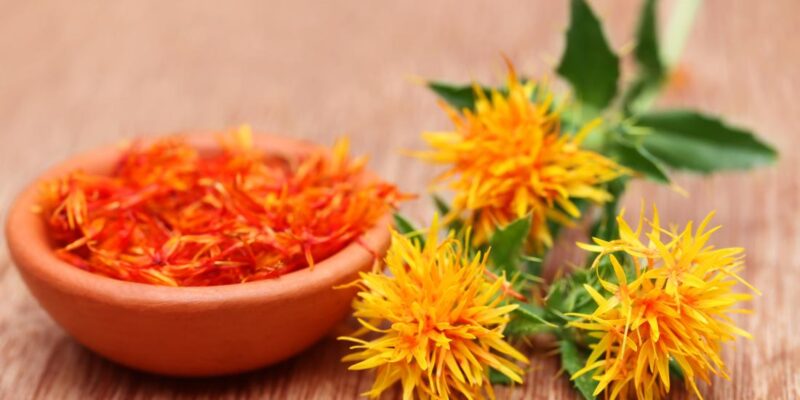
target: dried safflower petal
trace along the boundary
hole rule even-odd
[[[134,145],[123,154],[110,177],[75,171],[64,177],[43,183],[40,204],[52,238],[61,246],[56,252],[62,259],[85,270],[123,280],[170,286],[198,286],[231,284],[276,277],[308,266],[341,250],[371,227],[399,201],[407,197],[390,184],[364,178],[364,161],[348,159],[346,141],[337,145],[331,158],[321,151],[294,159],[264,154],[253,148],[251,130],[245,126],[222,138],[220,153],[206,158],[179,137],[163,139],[146,148]]]

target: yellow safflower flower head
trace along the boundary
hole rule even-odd
[[[503,331],[509,319],[509,313],[518,307],[505,302],[506,281],[503,277],[497,278],[486,271],[487,254],[470,256],[452,232],[442,241],[437,237],[438,225],[435,219],[424,244],[393,231],[392,243],[385,259],[388,272],[363,273],[355,284],[361,289],[354,303],[354,315],[366,331],[379,336],[371,341],[356,337],[339,338],[357,343],[350,348],[356,351],[342,360],[357,362],[348,369],[355,370],[376,369],[376,380],[365,396],[376,397],[396,382],[402,383],[403,398],[438,399],[459,398],[475,399],[493,395],[488,373],[490,367],[521,384],[523,371],[513,360],[527,363],[527,358],[504,340]]]
[[[563,104],[554,105],[554,96],[545,85],[530,81],[520,82],[510,63],[506,91],[493,90],[487,94],[480,86],[475,86],[476,103],[473,109],[456,110],[442,103],[453,124],[453,131],[423,133],[423,137],[433,149],[420,152],[416,156],[434,163],[444,164],[449,167],[435,182],[447,182],[454,193],[452,210],[444,219],[452,219],[466,214],[467,224],[473,227],[475,244],[486,243],[494,230],[528,214],[532,216],[530,243],[536,251],[552,245],[553,238],[547,223],[548,219],[567,226],[582,214],[573,199],[585,199],[598,203],[610,201],[612,196],[599,185],[621,176],[626,170],[597,152],[581,149],[582,140],[601,123],[600,119],[589,122],[573,135],[562,132],[560,111]]]
[[[588,336],[596,339],[585,368],[573,374],[572,379],[591,372],[598,383],[595,396],[606,390],[608,399],[636,397],[642,399],[660,399],[667,395],[671,388],[669,365],[672,359],[682,370],[686,387],[701,397],[696,382],[696,377],[708,383],[712,374],[729,379],[721,354],[721,342],[732,341],[736,336],[751,337],[748,333],[735,326],[729,314],[750,312],[738,308],[740,302],[752,299],[750,294],[733,292],[736,283],[743,283],[754,292],[759,293],[736,273],[743,268],[743,248],[716,248],[708,244],[709,237],[719,228],[707,229],[713,213],[709,214],[694,231],[692,221],[681,232],[664,230],[660,225],[658,211],[654,208],[651,230],[641,238],[645,218],[641,216],[635,232],[619,215],[619,239],[607,241],[594,238],[595,245],[580,244],[582,248],[599,253],[592,268],[601,268],[601,263],[614,270],[615,282],[600,278],[601,272],[597,271],[600,291],[586,284],[585,288],[597,304],[597,309],[590,314],[570,314],[579,318],[571,326],[588,332]]]

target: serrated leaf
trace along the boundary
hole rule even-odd
[[[705,173],[723,170],[746,169],[773,163],[777,158],[776,150],[758,138],[751,132],[745,129],[729,125],[717,118],[688,110],[672,110],[644,113],[637,118],[637,126],[649,128],[651,132],[642,138],[642,146],[653,155],[671,167]]]
[[[600,22],[585,0],[571,0],[569,27],[566,36],[566,47],[556,72],[570,82],[575,94],[576,98],[583,103],[599,111],[604,109],[609,104],[616,94],[619,75],[619,59],[612,51],[607,41]]]
[[[475,92],[475,88],[473,84],[456,84],[437,81],[428,81],[427,86],[452,107],[460,112],[466,109],[474,111],[477,96]],[[490,93],[495,89],[481,85],[481,89],[486,93]],[[504,92],[501,88],[499,92]]]
[[[659,80],[664,77],[666,69],[660,54],[660,47],[658,37],[657,4],[658,0],[645,0],[640,16],[636,37],[637,41],[634,50],[634,55],[641,73],[649,79],[655,80]]]
[[[503,227],[496,230],[490,239],[491,252],[490,253],[490,259],[495,267],[505,272],[509,279],[519,272],[520,254],[530,231],[531,223],[531,216],[527,215]]]
[[[613,158],[620,164],[642,174],[648,178],[660,183],[669,184],[670,180],[664,167],[660,160],[651,154],[641,145],[622,142],[621,140],[614,140],[610,147],[610,152]]]
[[[575,342],[567,339],[561,339],[559,342],[561,354],[562,364],[565,370],[571,375],[585,367],[587,357],[579,348]],[[594,392],[597,387],[597,381],[593,380],[589,372],[571,381],[585,399],[591,400],[595,399]]]
[[[545,319],[545,310],[540,307],[525,303],[517,303],[520,307],[512,312],[510,320],[504,332],[507,336],[516,337],[523,337],[545,332],[549,332],[559,327]]]
[[[426,85],[451,106],[459,111],[466,109],[474,110],[474,106],[476,98],[472,85],[461,85],[435,81],[429,81]]]
[[[399,213],[396,213],[393,215],[395,228],[398,232],[402,234],[410,237],[412,241],[418,241],[423,248],[425,244],[424,238],[420,230],[415,227],[409,220]]]
[[[425,84],[443,100],[452,107],[461,112],[465,109],[474,111],[477,98],[474,84],[458,84],[439,81],[429,81]],[[503,87],[494,88],[489,86],[482,85],[478,85],[483,92],[488,95],[495,91],[505,96],[508,94],[507,88]],[[542,101],[539,86],[535,86],[530,97],[531,101],[538,102]],[[520,78],[520,83],[524,84],[528,81],[525,77]]]
[[[624,95],[623,108],[629,113],[642,110],[653,100],[660,89],[666,77],[666,67],[661,57],[658,36],[657,17],[656,13],[657,5],[657,0],[646,0],[641,11],[636,37],[637,41],[634,50],[634,57],[637,63],[638,74]]]

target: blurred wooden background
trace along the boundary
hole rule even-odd
[[[500,53],[507,54],[528,75],[549,74],[563,46],[567,1],[438,1],[434,2],[298,1],[291,2],[143,1],[92,2],[0,0],[0,208],[4,213],[16,192],[46,167],[75,152],[128,137],[181,131],[220,129],[247,122],[260,130],[306,138],[328,144],[345,132],[352,137],[355,152],[372,155],[372,167],[407,191],[423,192],[432,173],[425,165],[400,155],[400,149],[421,147],[420,131],[448,127],[431,94],[413,82],[412,76],[497,82],[503,71]],[[745,174],[727,174],[709,179],[679,175],[678,182],[692,194],[688,198],[648,183],[637,183],[626,202],[635,207],[642,200],[658,203],[665,220],[680,222],[718,210],[716,221],[726,228],[714,238],[717,245],[744,245],[748,251],[747,278],[765,293],[752,304],[756,315],[737,319],[756,339],[736,342],[737,351],[724,353],[734,381],[717,380],[703,390],[709,399],[796,399],[800,390],[800,289],[800,163],[796,155],[800,125],[800,79],[799,2],[790,0],[764,2],[715,0],[704,3],[682,64],[683,83],[672,88],[660,104],[694,106],[724,115],[763,134],[783,152],[778,166]],[[242,376],[202,380],[179,380],[146,375],[114,365],[86,351],[64,334],[33,301],[11,264],[5,245],[0,250],[0,398],[208,398],[349,399],[369,388],[371,376],[350,372],[338,361],[346,346],[329,338],[291,361]],[[576,397],[553,358],[535,354],[525,386],[498,392],[501,399],[571,399]],[[630,42],[638,1],[592,1],[607,24],[614,47],[620,49]],[[423,198],[404,207],[411,216],[424,220],[431,208]]]

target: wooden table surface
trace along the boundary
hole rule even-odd
[[[340,134],[350,134],[355,152],[371,154],[373,168],[408,191],[424,192],[432,170],[400,154],[400,149],[421,147],[420,131],[448,127],[431,94],[414,83],[413,76],[496,80],[502,75],[501,51],[529,75],[548,74],[563,45],[562,33],[566,23],[566,1],[438,1],[434,2],[296,1],[292,2],[140,1],[94,2],[1,0],[0,19],[0,208],[4,213],[16,192],[46,167],[78,151],[129,137],[179,131],[220,129],[246,122],[258,129],[330,143]],[[726,115],[734,122],[752,127],[782,150],[778,166],[742,174],[726,174],[708,179],[679,175],[678,182],[692,194],[687,198],[649,183],[636,183],[625,202],[634,207],[642,200],[660,205],[664,219],[682,223],[717,208],[717,222],[725,226],[714,243],[746,246],[749,268],[744,276],[765,293],[752,303],[756,315],[736,319],[756,338],[736,342],[737,351],[724,352],[734,381],[715,380],[704,392],[711,399],[797,399],[800,387],[800,173],[797,151],[800,122],[797,25],[800,21],[800,2],[790,0],[765,2],[716,0],[704,3],[682,64],[686,82],[670,90],[660,104],[694,106]],[[338,361],[347,348],[330,337],[292,360],[241,376],[198,380],[169,379],[135,372],[106,361],[77,345],[40,309],[25,288],[4,247],[0,245],[0,398],[206,398],[351,399],[370,387],[370,375],[350,372]],[[524,386],[499,391],[500,399],[575,399],[554,358],[536,353]],[[607,23],[615,48],[629,44],[638,1],[593,1]],[[424,219],[431,212],[427,201],[419,200],[403,207],[413,218]],[[566,243],[558,251],[575,255]]]

